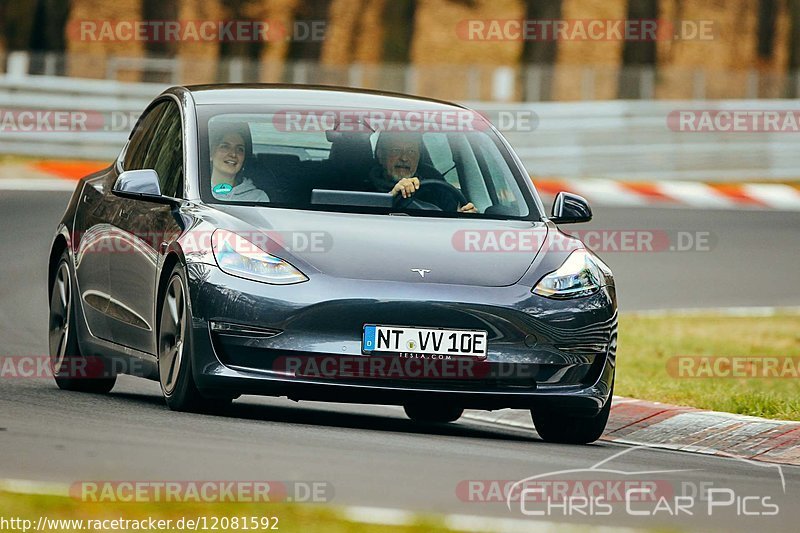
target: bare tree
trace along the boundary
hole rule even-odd
[[[30,68],[32,73],[42,73],[45,53],[63,53],[66,47],[65,34],[70,5],[69,0],[18,0],[13,2],[3,2],[0,6],[0,27],[7,49],[11,51],[28,51],[33,52]],[[64,67],[63,58],[56,63],[56,72],[62,72]]]
[[[45,52],[63,52],[66,46],[65,35],[65,30],[69,15],[70,4],[69,0],[38,0],[35,15],[30,44],[31,50]]]
[[[383,51],[383,60],[387,62],[397,62],[406,63],[410,62],[411,45],[413,41],[416,0],[388,0],[385,4],[383,16],[384,26]]]
[[[657,58],[656,40],[651,37],[637,38],[630,38],[626,37],[623,42],[622,65],[618,79],[618,97],[624,99],[636,99],[648,96],[641,94],[641,85],[642,76],[646,75],[646,70],[655,70]],[[658,18],[658,0],[629,0],[627,10],[627,21],[651,21],[655,22]]]
[[[173,21],[178,19],[178,9],[177,2],[167,2],[163,0],[142,0],[141,9],[141,18],[146,21]],[[168,57],[173,57],[177,51],[177,43],[160,40],[146,39],[143,44],[144,50],[147,57],[163,58]],[[169,75],[162,73],[145,70],[142,75],[142,81],[149,82],[163,82],[171,79]]]
[[[772,57],[774,52],[775,32],[775,27],[778,9],[778,4],[777,0],[759,0],[758,9],[758,34],[757,49],[758,57],[762,59],[768,59]]]
[[[552,100],[552,70],[556,61],[558,41],[551,35],[546,39],[530,38],[524,40],[522,55],[522,63],[526,73],[523,77],[523,94],[529,94],[537,89],[541,100]],[[562,15],[562,0],[525,0],[525,20],[552,21],[560,19]],[[527,70],[531,67],[537,68],[539,72],[544,75],[539,78],[527,76]],[[529,87],[529,83],[537,83],[539,87]]]
[[[310,38],[312,36],[307,34],[308,38],[298,39],[293,39],[290,43],[287,55],[289,60],[319,61],[322,53],[323,40]],[[312,24],[317,21],[325,21],[329,20],[329,15],[331,0],[306,0],[298,5],[294,13],[294,19],[297,21],[303,21],[304,24]]]
[[[800,0],[787,0],[790,23],[790,32],[788,41],[789,51],[788,70],[790,82],[787,87],[786,96],[790,98],[795,98],[800,97],[800,91],[798,91],[798,85],[800,85]]]
[[[32,38],[33,25],[37,6],[37,0],[16,0],[14,1],[4,1],[1,8],[4,16],[0,20],[6,47],[9,51],[24,50],[29,50]]]

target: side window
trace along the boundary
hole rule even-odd
[[[469,133],[461,135],[456,135],[452,137],[452,148],[455,160],[459,162],[460,180],[462,183],[462,187],[471,202],[481,211],[482,211],[493,204],[489,195],[484,177],[472,146],[470,139],[477,135],[485,135],[481,133]]]
[[[146,168],[145,163],[146,156],[153,139],[154,129],[159,122],[167,106],[168,102],[163,102],[150,109],[140,120],[131,136],[130,141],[127,147],[123,163],[124,170],[140,170]]]
[[[144,161],[144,168],[153,169],[158,173],[162,195],[176,197],[182,189],[183,177],[183,148],[182,125],[178,106],[173,101],[165,102],[166,108],[154,130],[153,140]]]
[[[450,184],[457,188],[461,188],[457,169],[453,168],[455,164],[447,135],[442,133],[437,133],[433,134],[423,134],[423,142],[433,165],[445,178]]]
[[[495,144],[487,136],[479,136],[474,139],[474,146],[479,162],[483,164],[485,171],[488,175],[483,177],[488,187],[490,186],[494,204],[513,209],[505,211],[520,216],[526,216],[528,212],[522,192],[509,166]]]

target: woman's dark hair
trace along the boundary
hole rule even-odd
[[[210,125],[210,132],[209,136],[211,143],[210,149],[212,153],[221,142],[224,137],[229,134],[238,134],[243,138],[245,146],[245,158],[248,159],[253,155],[251,132],[247,123],[221,122]]]

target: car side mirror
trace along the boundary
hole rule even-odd
[[[552,213],[550,219],[557,224],[589,222],[592,218],[592,212],[587,200],[578,195],[562,191],[557,194],[552,209]]]
[[[127,198],[160,203],[172,203],[173,199],[162,196],[160,188],[158,174],[155,170],[149,169],[142,170],[131,170],[122,172],[118,177],[112,189],[112,193],[118,196]]]

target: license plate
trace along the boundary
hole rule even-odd
[[[476,330],[457,330],[422,328],[399,326],[365,325],[363,330],[362,349],[363,353],[382,352],[409,353],[433,355],[444,355],[478,357],[485,357],[487,353],[487,332]]]

